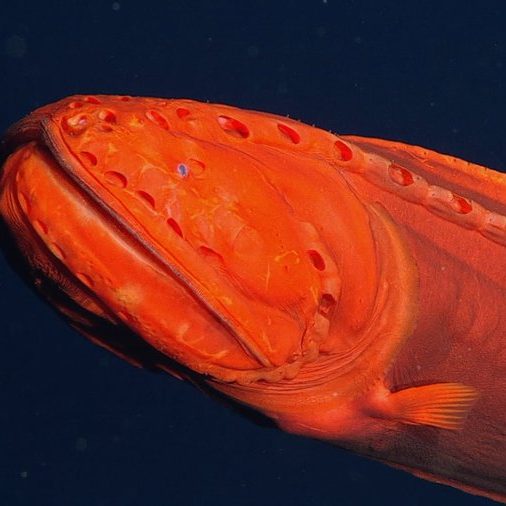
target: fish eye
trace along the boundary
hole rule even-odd
[[[180,163],[179,165],[178,163],[177,170],[178,174],[182,177],[187,177],[189,173],[189,169],[188,166],[182,163]]]

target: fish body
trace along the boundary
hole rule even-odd
[[[283,117],[194,101],[110,96],[75,96],[39,109],[9,129],[2,142],[4,160],[0,186],[0,214],[5,232],[1,243],[18,268],[79,332],[135,364],[165,371],[217,391],[272,418],[284,430],[330,442],[433,480],[506,503],[506,490],[506,177],[492,170],[415,146],[376,139],[335,135]]]

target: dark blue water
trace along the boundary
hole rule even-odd
[[[119,93],[200,99],[286,114],[334,131],[405,140],[501,169],[506,169],[505,117],[506,47],[506,2],[500,1],[435,2],[319,1],[296,2],[184,1],[135,2],[131,0],[66,2],[4,2],[0,20],[1,129],[36,107],[72,93]],[[443,505],[476,506],[492,502],[426,482],[325,445],[261,427],[216,403],[182,382],[136,369],[87,342],[67,327],[13,275],[2,260],[0,267],[0,504],[8,506],[253,505]]]

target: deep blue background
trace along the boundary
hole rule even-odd
[[[1,129],[36,107],[73,93],[119,93],[201,99],[284,114],[336,131],[391,138],[419,144],[500,169],[506,169],[505,117],[506,1],[307,1],[277,2],[217,0],[203,1],[80,1],[4,2],[0,22]],[[2,260],[0,266],[0,504],[8,506],[231,505],[424,505],[435,504],[477,506],[492,502],[420,480],[319,443],[257,426],[179,381],[132,368],[71,331],[14,276]]]

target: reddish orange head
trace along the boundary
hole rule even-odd
[[[72,97],[37,111],[12,128],[5,142],[12,154],[6,162],[1,182],[1,213],[36,276],[53,280],[75,305],[53,297],[51,301],[73,321],[81,323],[91,314],[129,327],[157,350],[199,373],[207,374],[216,380],[246,383],[261,379],[273,381],[296,376],[303,364],[312,362],[322,353],[346,348],[367,319],[375,297],[376,255],[370,225],[370,215],[335,171],[332,163],[352,164],[350,148],[334,136],[279,117],[192,102],[120,97]],[[94,335],[92,323],[85,332]]]

